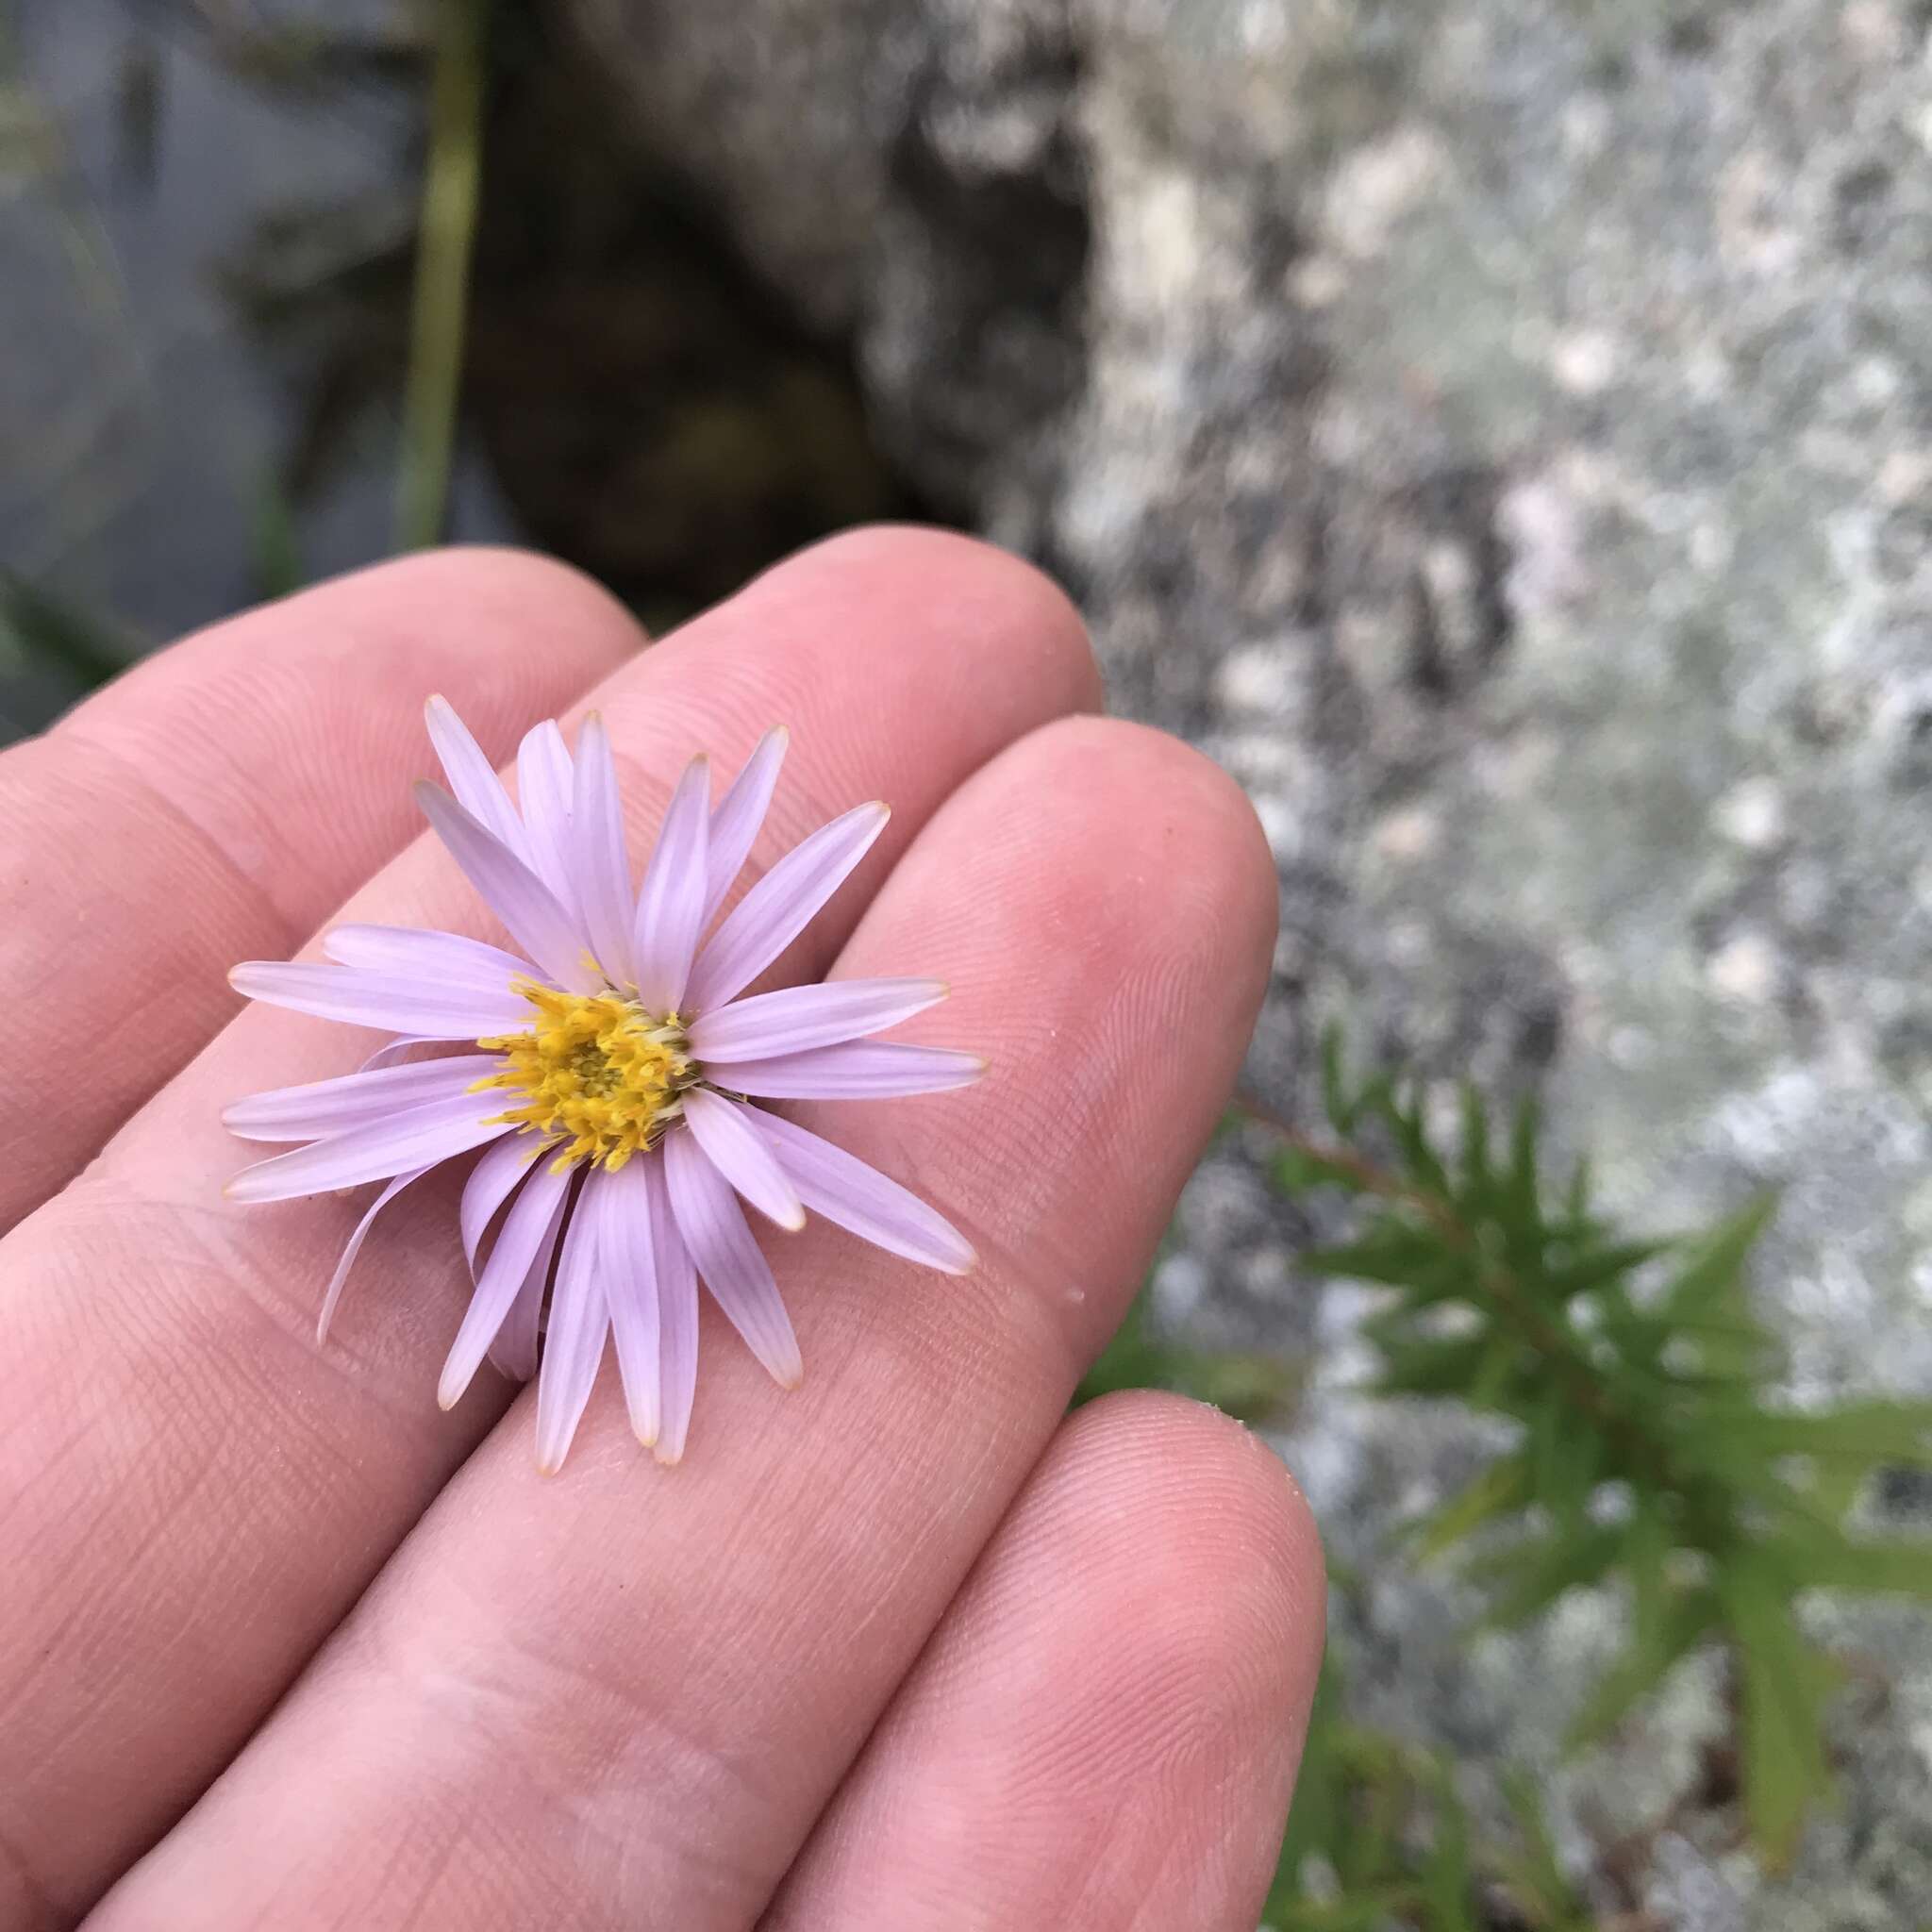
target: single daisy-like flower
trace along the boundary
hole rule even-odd
[[[609,739],[595,715],[584,724],[574,761],[554,721],[532,729],[518,751],[519,808],[446,701],[427,705],[428,732],[451,786],[416,788],[429,823],[524,955],[450,933],[364,924],[334,927],[322,941],[329,963],[247,962],[229,976],[249,998],[397,1036],[355,1074],[254,1095],[225,1111],[227,1127],[245,1140],[308,1143],[242,1170],[226,1192],[253,1204],[387,1183],[350,1237],[324,1299],[317,1337],[324,1340],[351,1264],[379,1210],[434,1167],[484,1148],[462,1191],[459,1223],[475,1289],[438,1387],[445,1409],[460,1397],[485,1356],[516,1380],[539,1376],[536,1452],[544,1472],[561,1466],[611,1335],[634,1432],[666,1463],[683,1454],[695,1387],[699,1276],[754,1354],[781,1386],[795,1386],[803,1369],[791,1321],[739,1201],[791,1231],[812,1210],[893,1254],[949,1274],[967,1272],[974,1251],[950,1224],[895,1182],[757,1101],[911,1095],[960,1088],[984,1071],[975,1056],[871,1038],[943,998],[944,984],[924,979],[850,979],[741,997],[855,869],[888,820],[884,804],[864,804],[822,827],[772,867],[709,931],[763,822],[787,743],[782,729],[766,735],[714,811],[706,758],[693,759],[672,796],[640,889],[633,891]],[[460,1043],[466,1052],[404,1062],[409,1049]]]

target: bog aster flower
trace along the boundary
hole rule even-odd
[[[438,1385],[444,1408],[459,1399],[486,1355],[511,1378],[538,1376],[537,1453],[546,1473],[561,1466],[610,1336],[635,1434],[667,1463],[684,1452],[695,1385],[699,1278],[772,1376],[795,1386],[803,1368],[791,1321],[740,1201],[788,1231],[815,1212],[897,1256],[951,1274],[970,1269],[974,1251],[949,1224],[905,1188],[758,1101],[908,1095],[963,1087],[984,1069],[973,1055],[872,1038],[944,997],[944,985],[925,979],[849,979],[743,996],[857,866],[888,820],[884,804],[865,804],[824,825],[773,866],[710,929],[762,824],[787,744],[783,731],[767,734],[714,811],[706,759],[693,759],[672,795],[640,888],[634,892],[609,741],[598,717],[584,724],[574,761],[554,721],[531,730],[517,756],[520,810],[453,709],[439,697],[427,706],[428,729],[451,788],[417,787],[425,816],[523,955],[451,933],[362,924],[336,926],[322,941],[328,963],[247,962],[230,979],[249,998],[395,1035],[358,1074],[251,1096],[225,1110],[228,1128],[247,1140],[308,1143],[244,1169],[227,1187],[231,1197],[255,1204],[386,1183],[352,1234],[323,1300],[317,1337],[324,1340],[349,1270],[376,1214],[424,1174],[482,1148],[463,1190],[458,1222],[475,1290]],[[411,1049],[458,1045],[464,1051],[403,1061]]]

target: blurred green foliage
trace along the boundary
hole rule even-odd
[[[469,308],[469,281],[479,208],[487,0],[435,0],[428,150],[425,171],[398,467],[396,540],[399,550],[435,544],[444,535]]]
[[[1802,1411],[1771,1397],[1783,1356],[1748,1304],[1746,1266],[1774,1204],[1761,1197],[1705,1234],[1665,1241],[1632,1238],[1593,1209],[1587,1166],[1555,1188],[1542,1175],[1535,1108],[1519,1108],[1505,1144],[1475,1091],[1462,1091],[1458,1149],[1439,1147],[1420,1091],[1383,1073],[1353,1084],[1333,1034],[1324,1046],[1324,1092],[1332,1142],[1288,1138],[1274,1170],[1285,1191],[1340,1188],[1357,1204],[1353,1240],[1301,1257],[1314,1271],[1385,1288],[1389,1303],[1365,1327],[1382,1360],[1379,1391],[1391,1398],[1453,1400],[1513,1424],[1517,1442],[1412,1532],[1420,1559],[1474,1544],[1466,1568],[1487,1591],[1491,1625],[1522,1625],[1574,1589],[1616,1585],[1631,1610],[1626,1648],[1582,1702],[1571,1740],[1578,1747],[1601,1740],[1693,1649],[1715,1644],[1730,1658],[1740,1717],[1740,1772],[1746,1821],[1760,1853],[1774,1868],[1790,1857],[1807,1810],[1831,1790],[1823,1718],[1836,1673],[1802,1629],[1797,1600],[1813,1589],[1932,1596],[1932,1541],[1863,1536],[1846,1521],[1868,1478],[1884,1467],[1932,1463],[1932,1403],[1873,1400]]]
[[[1461,1491],[1407,1530],[1404,1553],[1417,1562],[1457,1555],[1486,1598],[1489,1627],[1522,1626],[1574,1590],[1613,1587],[1629,1609],[1624,1648],[1579,1700],[1570,1747],[1599,1743],[1694,1650],[1713,1647],[1726,1659],[1745,1826],[1768,1869],[1788,1862],[1808,1813],[1832,1792],[1824,1719],[1839,1671],[1805,1632],[1798,1608],[1807,1591],[1894,1592],[1932,1600],[1932,1541],[1859,1533],[1851,1518],[1869,1479],[1882,1470],[1932,1464],[1932,1403],[1875,1400],[1801,1409],[1773,1396],[1784,1361],[1749,1303],[1747,1268],[1775,1204],[1762,1196],[1704,1233],[1667,1239],[1634,1237],[1594,1208],[1587,1165],[1556,1183],[1543,1172],[1537,1110],[1525,1104],[1504,1127],[1472,1088],[1462,1090],[1453,1147],[1431,1126],[1422,1088],[1385,1072],[1353,1080],[1335,1035],[1324,1044],[1324,1139],[1255,1109],[1249,1116],[1276,1136],[1273,1178],[1287,1195],[1334,1190],[1352,1202],[1350,1239],[1300,1256],[1313,1273],[1381,1288],[1387,1302],[1364,1325],[1381,1362],[1375,1391],[1392,1401],[1452,1401],[1509,1423],[1515,1437]],[[1350,1722],[1331,1674],[1314,1719],[1269,1921],[1282,1932],[1344,1932],[1390,1924],[1438,1932],[1503,1924],[1568,1932],[1591,1923],[1564,1878],[1524,1778],[1507,1791],[1519,1829],[1507,1846],[1475,1834],[1448,1766],[1428,1751]],[[1142,1301],[1082,1392],[1136,1383],[1172,1387],[1255,1418],[1292,1398],[1294,1374],[1163,1341]]]
[[[1331,1657],[1324,1669],[1305,1744],[1292,1814],[1262,1919],[1272,1932],[1377,1932],[1396,1924],[1422,1932],[1481,1932],[1502,1922],[1526,1932],[1590,1932],[1597,1922],[1562,1870],[1533,1781],[1519,1773],[1507,1779],[1506,1794],[1516,1830],[1507,1838],[1495,1838],[1478,1827],[1457,1791],[1454,1767],[1442,1755],[1352,1722],[1346,1715],[1339,1668]]]
[[[0,569],[0,669],[30,661],[57,668],[81,689],[90,688],[118,674],[137,656],[139,647],[104,620],[11,573]]]
[[[1119,1390],[1141,1388],[1166,1389],[1204,1401],[1242,1421],[1257,1424],[1278,1419],[1290,1409],[1303,1379],[1298,1366],[1268,1353],[1189,1348],[1158,1333],[1144,1290],[1101,1357],[1093,1364],[1075,1394],[1074,1407]]]

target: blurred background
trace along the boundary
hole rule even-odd
[[[1088,611],[1118,709],[1179,732],[1224,762],[1254,797],[1279,862],[1284,927],[1248,1085],[1262,1110],[1307,1117],[1317,1033],[1340,1021],[1361,1054],[1543,1103],[1552,1157],[1589,1154],[1608,1207],[1641,1230],[1703,1223],[1767,1187],[1782,1199],[1751,1276],[1757,1310],[1790,1352],[1778,1392],[1795,1405],[1932,1394],[1932,7],[1924,0],[0,0],[0,739],[31,732],[133,656],[260,597],[441,536],[533,542],[583,565],[661,626],[814,535],[872,516],[922,516],[982,531],[1054,570]],[[1388,1402],[1363,1388],[1365,1290],[1316,1285],[1299,1257],[1328,1227],[1273,1183],[1274,1144],[1251,1117],[1216,1144],[1190,1190],[1118,1373],[1174,1377],[1191,1361],[1268,1427],[1312,1498],[1332,1551],[1337,1698],[1357,1751],[1437,1754],[1475,1829],[1538,1842],[1557,1875],[1353,1896],[1341,1840],[1371,1827],[1345,1804],[1286,1865],[1274,1923],[1326,1926],[1879,1929],[1932,1925],[1932,1619],[1898,1603],[1807,1603],[1807,1625],[1848,1665],[1828,1734],[1839,1796],[1776,1860],[1741,1831],[1723,1669],[1695,1657],[1601,1750],[1560,1752],[1578,1686],[1612,1654],[1624,1610],[1612,1591],[1579,1589],[1523,1631],[1477,1634],[1470,1584],[1405,1557],[1395,1531],[1476,1468],[1496,1425],[1455,1402]],[[1894,1468],[1861,1506],[1891,1530],[1932,1525],[1932,1481]],[[1425,1861],[1444,1827],[1440,1804],[1373,1824]]]

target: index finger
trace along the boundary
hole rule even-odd
[[[407,782],[421,770],[423,693],[448,690],[494,757],[506,756],[525,725],[564,707],[642,645],[642,633],[616,602],[575,570],[531,555],[479,550],[435,553],[341,579],[204,631],[133,669],[41,736],[0,756],[0,1008],[34,1016],[9,1043],[8,1085],[36,1103],[0,1112],[0,1231],[11,1225],[81,1168],[132,1112],[208,1042],[235,1011],[225,971],[238,958],[286,953],[416,831]]]

